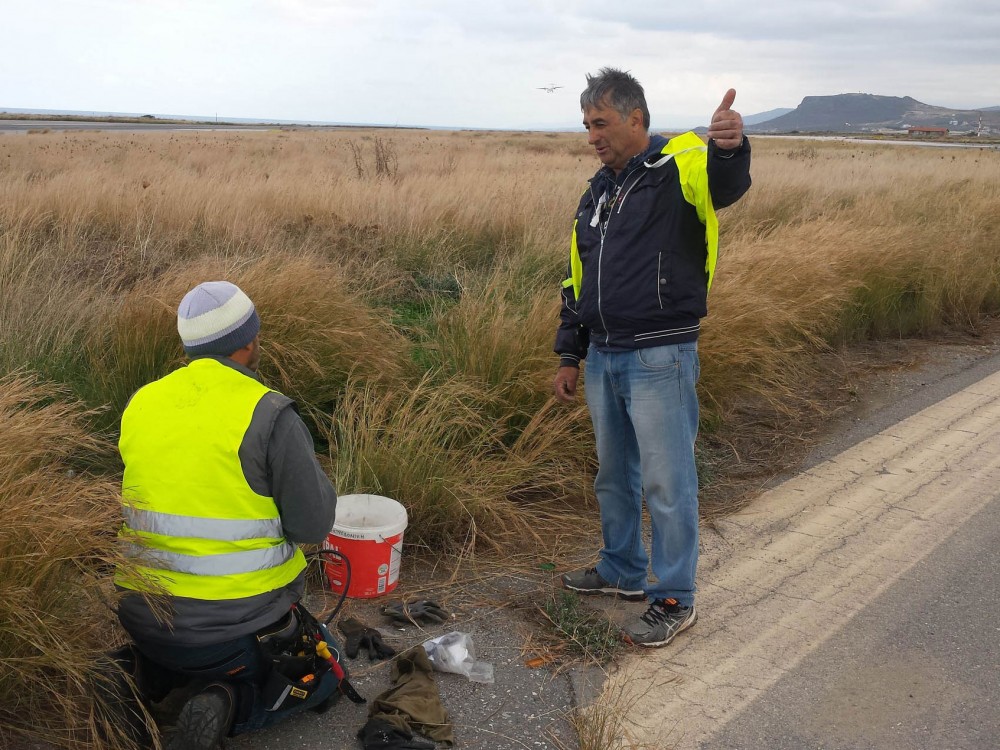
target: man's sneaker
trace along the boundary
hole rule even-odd
[[[623,629],[625,638],[630,644],[647,647],[656,647],[668,645],[678,634],[694,625],[698,619],[695,606],[686,607],[679,605],[675,599],[663,599],[654,601],[643,615]]]
[[[180,711],[173,734],[166,746],[166,750],[217,750],[232,725],[235,712],[235,695],[230,687],[220,683],[213,683],[189,699]]]
[[[597,595],[601,594],[612,595],[630,601],[640,601],[645,599],[645,593],[640,589],[633,590],[620,588],[610,583],[601,576],[595,568],[587,568],[563,574],[561,578],[564,588],[586,595]]]

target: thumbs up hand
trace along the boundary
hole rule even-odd
[[[709,138],[715,140],[717,147],[724,149],[736,149],[742,144],[743,134],[743,123],[741,115],[737,112],[731,109],[736,97],[736,89],[729,89],[724,96],[721,103],[714,113],[708,131]]]

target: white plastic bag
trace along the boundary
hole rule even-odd
[[[465,675],[470,681],[482,683],[494,683],[493,664],[477,660],[471,635],[456,631],[444,635],[427,641],[422,644],[434,669],[438,671]]]

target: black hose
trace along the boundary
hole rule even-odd
[[[340,610],[347,596],[351,580],[351,567],[350,562],[346,555],[337,550],[325,549],[321,549],[313,553],[309,553],[308,557],[321,557],[324,555],[331,555],[342,560],[345,566],[346,571],[346,575],[342,593],[335,607],[329,616],[323,622],[327,627]]]

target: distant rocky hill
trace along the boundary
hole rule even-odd
[[[746,126],[756,125],[776,118],[783,115],[793,112],[794,110],[790,108],[778,108],[755,114],[743,116],[744,124]]]
[[[752,118],[757,121],[746,125],[747,132],[869,132],[881,130],[899,130],[911,127],[944,127],[953,132],[969,132],[978,128],[981,116],[983,127],[993,132],[1000,132],[1000,108],[995,107],[979,110],[959,110],[928,105],[909,97],[896,97],[857,93],[828,96],[808,96],[791,112],[761,122],[757,116]]]

